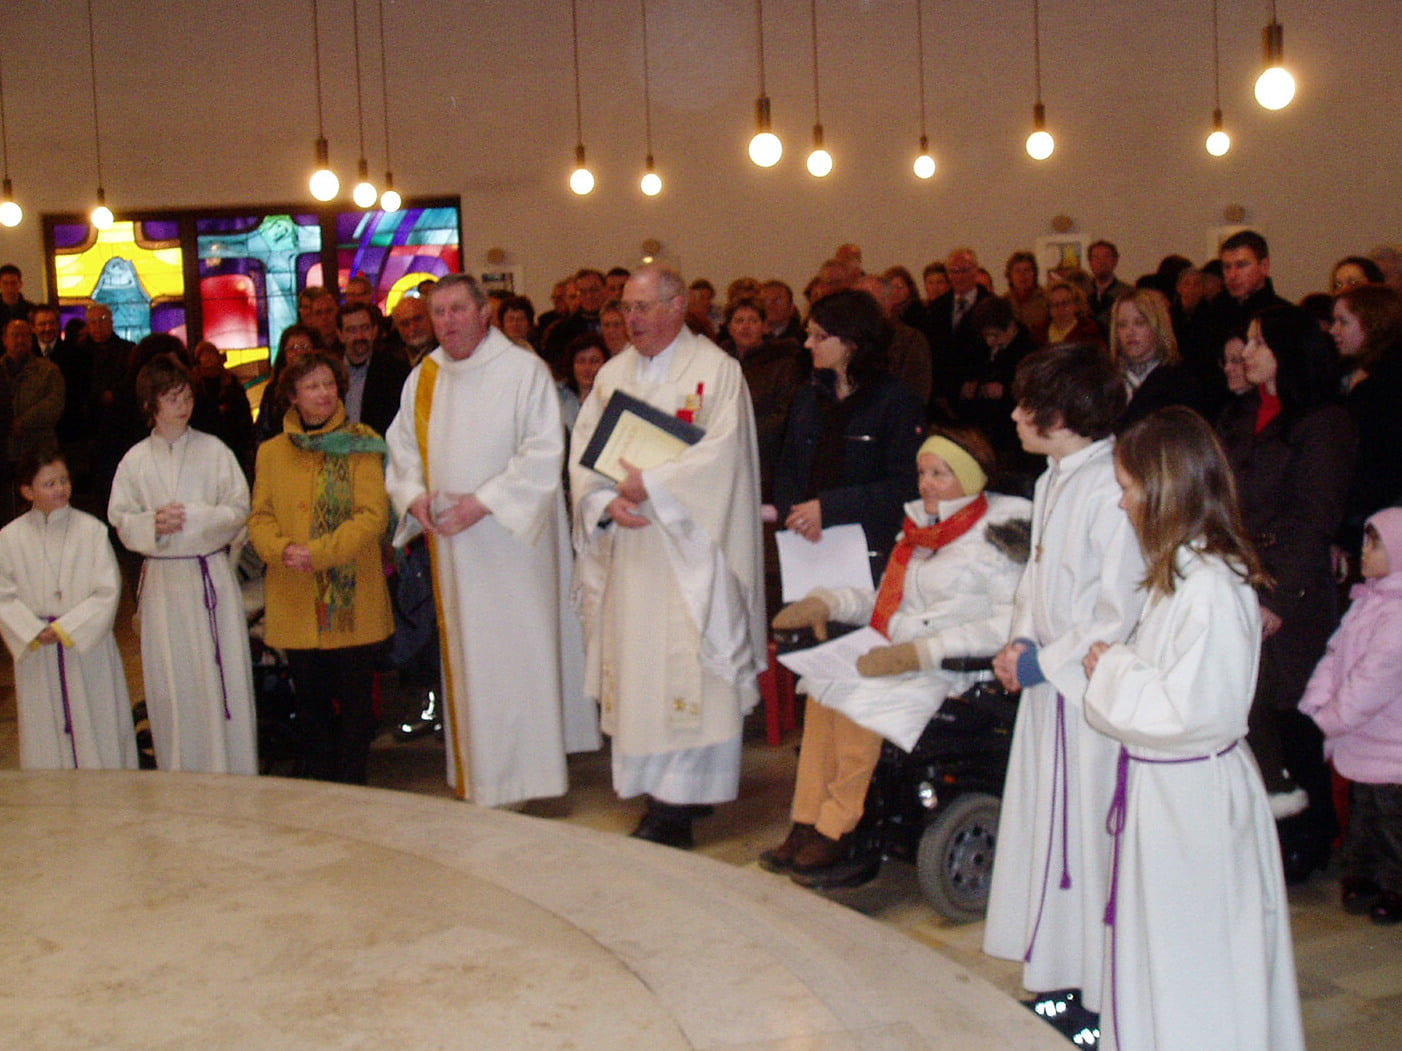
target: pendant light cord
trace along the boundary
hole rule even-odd
[[[1214,92],[1214,109],[1219,112],[1221,108],[1220,97],[1220,76],[1218,10],[1218,0],[1213,0],[1212,8]]]
[[[767,96],[766,86],[765,63],[763,5],[762,0],[756,0],[758,49],[759,55],[759,63],[760,97]]]
[[[1033,0],[1034,26],[1034,68],[1036,103],[1040,105],[1042,103],[1041,88],[1040,30],[1039,0]]]
[[[8,181],[8,144],[4,100],[3,60],[0,60],[0,165],[3,169],[4,178]]]
[[[382,88],[382,109],[384,120],[384,131],[386,162],[386,168],[391,169],[390,128],[390,121],[388,109],[387,65],[386,56],[384,14],[384,5],[383,0],[377,0],[380,60]]]
[[[314,73],[316,84],[316,107],[318,131],[318,139],[325,139],[324,128],[322,93],[321,65],[319,39],[318,0],[311,0],[313,36],[313,51]]]
[[[811,47],[812,53],[813,85],[815,113],[815,124],[821,125],[818,54],[818,38],[816,14],[816,0],[810,0]]]
[[[97,82],[95,60],[95,41],[93,23],[93,0],[87,0],[87,22],[90,64],[90,73],[97,175],[99,188],[103,185],[101,146],[100,145],[100,131]]]
[[[355,73],[357,112],[360,152],[360,157],[363,161],[366,155],[365,144],[365,131],[363,111],[362,90],[361,61],[359,38],[358,0],[352,0],[352,12],[353,46],[355,62]]]
[[[927,136],[926,90],[925,79],[925,63],[923,21],[923,0],[917,0],[916,6],[917,24],[917,47],[919,79],[920,128],[922,137]]]
[[[582,127],[582,101],[580,73],[578,19],[578,0],[571,0],[573,62],[574,72],[577,142],[578,146],[583,146]]]
[[[646,0],[640,0],[642,23],[643,76],[644,84],[645,122],[645,141],[647,157],[651,158],[652,154],[650,92],[649,48],[647,18],[647,5]]]

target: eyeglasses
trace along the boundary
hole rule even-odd
[[[651,301],[621,301],[618,306],[619,312],[626,317],[637,315],[646,315],[661,304],[661,300]]]

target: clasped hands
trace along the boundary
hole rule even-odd
[[[411,505],[410,512],[419,521],[426,533],[443,536],[452,536],[469,529],[492,512],[475,494],[450,494],[433,491],[422,496]]]
[[[172,535],[182,531],[186,521],[186,512],[183,503],[173,502],[157,509],[155,513],[155,530],[158,537]]]

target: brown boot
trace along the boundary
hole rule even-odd
[[[758,865],[767,871],[777,873],[785,873],[791,870],[797,853],[813,837],[817,835],[815,827],[811,824],[795,822],[785,840],[777,847],[763,852],[758,859]]]
[[[847,858],[850,851],[851,841],[850,833],[838,839],[831,839],[815,829],[811,839],[800,847],[793,858],[792,871],[796,874],[827,868]]]

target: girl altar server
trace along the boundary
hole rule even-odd
[[[1260,773],[1244,741],[1261,643],[1260,613],[1253,587],[1264,575],[1242,525],[1231,469],[1209,425],[1186,407],[1158,410],[1123,434],[1115,451],[1122,501],[1145,553],[1147,605],[1128,642],[1096,641],[1084,659],[1089,681],[1083,708],[1089,724],[1120,743],[1115,793],[1105,826],[1115,841],[1107,905],[1102,1048],[1289,1051],[1304,1047],[1285,888],[1274,825]]]
[[[22,457],[16,474],[21,494],[33,507],[0,531],[0,632],[14,659],[22,769],[137,769],[138,753],[125,674],[112,631],[121,591],[120,573],[103,522],[69,506],[71,487],[67,465],[58,449],[50,445]]]
[[[158,768],[162,770],[257,774],[256,728],[246,616],[230,550],[242,546],[251,503],[248,487],[235,456],[219,439],[188,427],[195,400],[188,370],[170,355],[158,355],[142,368],[136,380],[137,397],[153,426],[150,436],[129,450],[117,468],[108,516],[127,549],[145,556],[139,602],[145,692]]]

